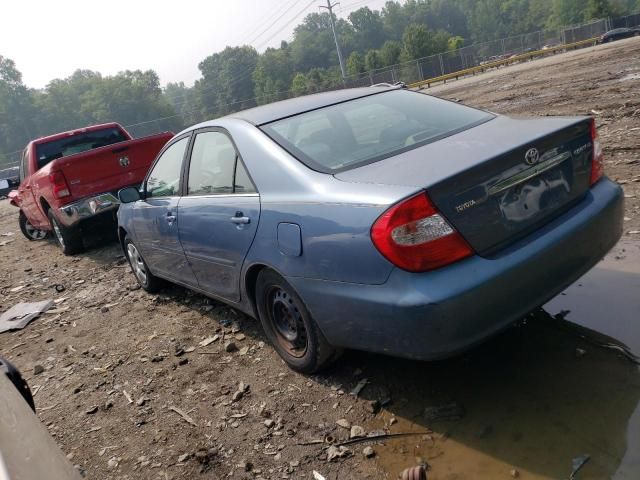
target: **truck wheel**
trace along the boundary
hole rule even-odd
[[[260,320],[267,336],[277,352],[286,363],[293,369],[300,372],[310,374],[325,368],[340,356],[341,350],[334,348],[329,344],[306,308],[301,299],[285,279],[272,270],[267,269],[259,272],[256,288],[256,302]]]
[[[131,268],[137,281],[144,290],[150,293],[155,293],[163,286],[164,281],[151,273],[146,263],[134,243],[130,240],[128,236],[125,236],[124,241],[124,249]]]
[[[26,238],[31,241],[41,240],[46,238],[48,236],[48,232],[45,230],[40,230],[35,228],[29,221],[24,213],[20,210],[19,217],[19,224],[21,231]]]
[[[78,226],[69,228],[62,225],[56,218],[52,210],[49,210],[48,215],[55,237],[64,254],[67,255],[73,255],[82,252],[84,249],[84,245],[82,240],[81,231]]]

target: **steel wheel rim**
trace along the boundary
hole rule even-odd
[[[58,221],[52,220],[52,224],[54,232],[59,243],[63,249],[65,248],[65,244],[64,239],[62,235],[60,227],[57,222]]]
[[[134,244],[130,243],[127,246],[127,250],[129,261],[135,276],[141,284],[146,284],[147,278],[147,274],[145,266],[142,258]]]
[[[44,238],[46,234],[47,233],[43,230],[36,229],[28,220],[26,221],[25,222],[25,229],[29,237],[35,240],[40,240]]]
[[[308,336],[302,314],[299,309],[294,298],[287,291],[280,287],[276,286],[271,289],[267,297],[268,301],[268,309],[269,319],[271,326],[279,345],[285,349],[288,354],[296,358],[300,358],[305,355],[308,347]]]

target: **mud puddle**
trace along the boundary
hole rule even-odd
[[[550,479],[569,478],[572,472],[572,460],[587,454],[591,460],[576,474],[575,479],[640,479],[640,369],[621,349],[600,347],[602,343],[626,344],[630,354],[640,354],[640,245],[620,245],[611,256],[550,304],[488,343],[459,358],[439,363],[423,363],[373,357],[367,367],[384,379],[393,395],[393,403],[367,427],[371,429],[389,428],[390,432],[424,432],[419,435],[387,441],[374,447],[379,465],[393,479],[405,468],[422,463],[428,464],[430,479],[470,479],[499,478]]]

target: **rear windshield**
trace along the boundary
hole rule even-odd
[[[104,146],[128,140],[120,129],[116,127],[111,127],[103,129],[72,135],[64,138],[36,145],[36,152],[38,168],[41,168],[53,160]]]
[[[415,148],[470,128],[494,117],[489,113],[423,94],[406,90],[394,90],[326,107],[263,125],[261,129],[294,156],[312,169],[328,173],[334,173],[383,159]]]

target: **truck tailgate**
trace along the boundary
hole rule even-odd
[[[142,181],[155,157],[162,147],[173,135],[167,132],[109,145],[55,160],[55,168],[62,171],[70,188],[72,197],[76,199],[99,193],[114,191],[125,186],[136,184]]]

